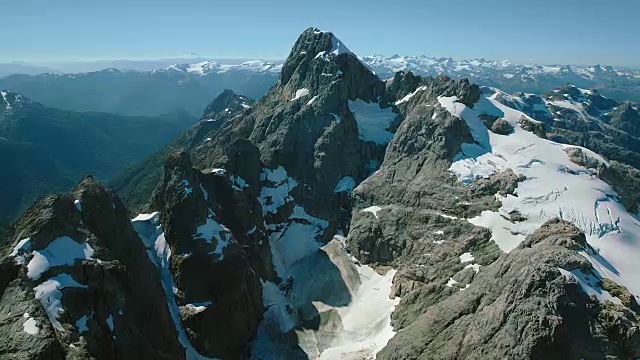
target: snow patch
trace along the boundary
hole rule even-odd
[[[32,251],[33,256],[27,266],[27,276],[33,280],[38,280],[43,273],[52,267],[59,266],[72,266],[76,260],[86,260],[91,259],[94,251],[87,242],[79,243],[68,237],[64,236],[54,240],[45,248],[41,250]]]
[[[70,288],[85,288],[87,287],[76,282],[69,274],[63,273],[50,278],[38,285],[34,288],[35,294],[35,299],[40,301],[53,327],[59,331],[65,331],[62,325],[58,320],[59,315],[64,311],[61,301],[62,299],[62,294],[61,289]]]
[[[208,302],[194,303],[186,304],[185,307],[195,314],[200,313],[206,310],[209,306],[213,304],[213,302],[211,301],[206,301]]]
[[[317,95],[313,97],[306,103],[306,105],[310,105],[316,101],[319,96],[320,95]]]
[[[461,263],[465,263],[474,261],[475,258],[474,257],[471,253],[467,252],[459,256],[460,260]]]
[[[613,296],[599,285],[600,279],[593,274],[587,274],[580,270],[582,269],[577,269],[570,271],[561,268],[557,268],[565,278],[575,280],[581,287],[584,292],[589,296],[594,296],[601,302],[610,301],[616,304],[621,304],[621,300],[618,298]]]
[[[213,218],[214,214],[210,211],[205,223],[197,227],[196,232],[193,236],[197,239],[204,239],[207,243],[212,244],[214,239],[216,239],[216,249],[212,253],[220,255],[219,260],[223,260],[223,250],[230,244],[230,230],[221,224]]]
[[[454,285],[459,284],[457,281],[452,278],[450,278],[446,284],[447,287],[453,287]]]
[[[396,117],[391,107],[382,109],[379,103],[375,102],[367,102],[359,99],[354,101],[350,99],[348,104],[349,108],[354,115],[358,128],[360,138],[365,141],[371,141],[379,145],[384,145],[393,139],[394,134],[387,130]]]
[[[521,128],[519,120],[525,114],[500,103],[495,97],[499,94],[495,93],[480,99],[472,109],[460,103],[455,102],[455,98],[440,98],[440,103],[451,113],[462,118],[468,125],[476,143],[463,146],[461,153],[457,155],[449,170],[464,182],[469,182],[476,178],[487,177],[510,168],[518,175],[524,175],[526,179],[518,184],[514,195],[496,196],[503,206],[496,212],[484,211],[480,216],[467,220],[471,223],[492,229],[492,238],[503,251],[510,251],[548,220],[558,218],[571,222],[585,233],[590,246],[597,250],[598,256],[587,256],[600,276],[614,281],[626,287],[636,296],[640,296],[640,265],[635,257],[640,251],[640,220],[634,215],[627,212],[613,189],[587,169],[572,162],[564,151],[566,146],[537,136]],[[514,127],[514,131],[507,136],[497,135],[487,130],[479,117],[480,113],[502,117]],[[525,221],[511,223],[507,215],[516,209],[525,217]],[[583,153],[595,156],[591,151],[583,149]]]
[[[294,96],[291,100],[292,101],[294,101],[304,96],[306,96],[309,94],[309,90],[307,88],[303,88],[297,90]]]
[[[481,265],[477,264],[469,264],[464,267],[465,268],[471,268],[476,272],[474,273],[478,273],[480,269]]]
[[[29,315],[29,313],[24,313],[22,317],[26,320],[23,323],[23,331],[28,334],[31,335],[37,335],[39,331],[39,329],[37,326],[37,320]]]
[[[159,219],[159,214],[154,212],[155,216],[143,220],[132,220],[132,224],[134,228],[139,235],[146,249],[149,258],[159,271],[162,285],[170,314],[177,332],[179,342],[185,349],[185,353],[187,360],[213,360],[199,354],[193,346],[182,324],[179,308],[177,304],[174,292],[175,284],[170,268],[171,249],[167,243]]]
[[[352,192],[356,185],[356,182],[354,178],[350,176],[345,176],[339,180],[335,188],[334,189],[334,193],[347,192]]]
[[[76,328],[79,334],[80,333],[81,334],[88,331],[88,329],[87,322],[89,318],[88,315],[83,315],[83,316],[79,318],[76,322]]]
[[[427,90],[427,86],[420,86],[413,92],[407,95],[400,100],[395,103],[397,105],[407,102],[409,100],[419,92]]]
[[[270,213],[275,214],[281,206],[282,206],[294,200],[288,193],[298,184],[296,180],[288,176],[286,171],[281,165],[277,169],[273,170],[265,168],[261,174],[261,180],[268,183],[263,185],[259,199],[262,205],[263,213],[265,215]]]
[[[383,209],[379,206],[371,206],[361,210],[363,212],[369,212],[373,214],[376,219],[378,218],[378,212]]]
[[[30,238],[27,238],[20,240],[13,250],[10,254],[11,257],[14,257],[16,263],[22,265],[26,260],[26,256],[31,248]]]

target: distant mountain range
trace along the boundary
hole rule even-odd
[[[250,61],[238,64],[224,64],[208,61],[193,64],[171,65],[165,69],[149,71],[121,70],[112,68],[94,72],[67,74],[13,75],[0,79],[0,87],[19,93],[47,106],[77,111],[97,111],[114,113],[122,115],[158,115],[183,109],[195,116],[200,116],[206,105],[216,96],[228,88],[258,99],[275,83],[282,65],[261,61]]]
[[[424,56],[398,56],[386,57],[377,55],[362,58],[378,75],[384,78],[393,76],[396,71],[411,71],[417,75],[429,75],[433,76],[443,73],[453,78],[469,78],[472,82],[487,86],[497,87],[506,92],[517,92],[540,93],[568,84],[572,84],[581,88],[598,88],[604,95],[623,100],[640,101],[640,69],[625,69],[602,65],[548,65],[534,64],[526,65],[514,64],[508,61],[494,61],[482,59],[464,60],[455,60],[451,58],[436,58]]]
[[[146,156],[159,149],[183,131],[195,123],[195,119],[183,112],[153,117],[130,117],[94,112],[76,112],[46,107],[20,94],[6,91],[0,91],[0,178],[0,226],[4,219],[10,219],[40,196],[48,193],[66,191],[88,174],[92,174],[106,181]]]
[[[33,75],[34,69],[0,79],[0,87],[20,93],[47,106],[78,111],[98,111],[115,113],[123,115],[158,115],[181,108],[195,116],[200,116],[202,110],[211,100],[226,88],[253,98],[261,98],[276,81],[283,63],[257,60],[249,61],[208,61],[198,58],[192,58],[145,62],[139,61],[116,61],[92,63],[89,69],[99,64],[111,67],[103,70],[78,73],[48,73]],[[621,100],[640,101],[640,69],[625,69],[602,65],[588,66],[564,65],[521,65],[503,61],[492,61],[483,59],[459,60],[421,56],[388,56],[372,55],[360,59],[382,78],[389,78],[397,71],[410,71],[417,75],[437,75],[443,73],[455,79],[468,78],[474,83],[499,88],[506,92],[542,93],[570,83],[585,89],[597,88],[604,95]],[[154,66],[163,67],[155,70],[140,71]],[[186,62],[169,65],[170,60]],[[121,70],[131,68],[139,70]]]

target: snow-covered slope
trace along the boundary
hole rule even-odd
[[[513,250],[523,239],[546,221],[556,217],[569,221],[583,230],[593,250],[583,253],[592,263],[601,277],[611,279],[626,286],[638,299],[640,294],[640,265],[637,261],[637,255],[640,251],[640,221],[636,215],[629,213],[621,203],[615,191],[606,183],[598,178],[593,171],[572,162],[566,152],[570,146],[543,139],[523,129],[520,125],[520,120],[525,114],[502,104],[496,100],[498,93],[481,98],[473,109],[456,102],[454,97],[440,98],[440,102],[449,112],[464,119],[471,130],[475,143],[465,144],[449,170],[463,181],[486,177],[507,169],[512,169],[515,173],[524,175],[527,179],[519,183],[514,195],[497,196],[503,205],[498,212],[484,211],[480,217],[468,219],[471,223],[492,229],[495,242],[505,251]],[[515,129],[508,135],[499,135],[488,131],[478,115],[487,114],[505,118]],[[510,222],[504,218],[516,210],[527,218],[521,222]],[[583,148],[584,153],[607,166],[606,161],[595,153]]]

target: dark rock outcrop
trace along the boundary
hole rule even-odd
[[[236,358],[248,352],[247,345],[254,336],[264,310],[262,302],[262,290],[258,276],[251,266],[249,256],[244,248],[254,247],[253,253],[266,255],[255,259],[269,262],[268,244],[264,242],[260,245],[246,235],[253,222],[236,216],[235,205],[242,202],[233,200],[234,190],[225,170],[215,169],[203,173],[193,168],[187,154],[183,152],[171,156],[166,160],[162,184],[156,189],[153,206],[161,211],[161,220],[165,238],[171,250],[171,271],[175,281],[176,300],[181,309],[181,318],[194,346],[201,354],[223,358]],[[268,265],[255,267],[266,271]]]
[[[529,131],[535,134],[541,138],[547,138],[546,124],[544,122],[536,121],[524,116],[522,116],[519,121],[520,125],[524,130]]]
[[[236,94],[233,90],[225,89],[222,93],[215,98],[205,109],[203,114],[202,119],[213,119],[215,115],[225,112],[233,112],[242,111],[250,108],[255,101],[245,96]]]
[[[3,358],[28,359],[112,359],[116,358],[129,359],[145,358],[172,359],[184,358],[184,350],[177,341],[177,335],[168,311],[161,283],[141,241],[131,225],[127,211],[119,199],[108,192],[88,176],[70,194],[50,196],[39,199],[19,220],[10,236],[16,246],[11,254],[5,254],[2,260],[3,292],[0,304],[4,314],[10,314],[0,325],[5,336],[0,352]]]

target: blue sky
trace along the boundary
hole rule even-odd
[[[448,56],[460,59],[480,57],[518,62],[604,64],[640,66],[640,32],[639,28],[640,0],[458,0],[350,1],[344,0],[284,1],[248,0],[235,1],[117,0],[104,1],[78,0],[3,0],[0,10],[0,30],[1,34],[0,61],[46,62],[109,59],[149,59],[175,57],[190,53],[208,57],[228,57],[278,59],[285,58],[299,33],[311,25],[333,32],[357,55],[384,54]]]

